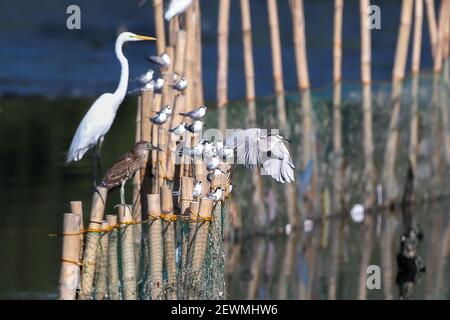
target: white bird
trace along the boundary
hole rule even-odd
[[[219,186],[214,192],[210,192],[206,197],[214,201],[218,201],[222,199],[223,193],[222,189]]]
[[[82,120],[77,129],[69,149],[66,160],[66,164],[81,160],[86,152],[93,147],[97,148],[94,156],[99,161],[101,145],[106,134],[109,130],[115,118],[116,113],[122,102],[127,92],[129,73],[128,61],[124,55],[122,49],[124,43],[132,41],[155,40],[156,38],[138,35],[130,32],[123,32],[116,38],[115,49],[116,56],[121,65],[121,74],[119,84],[115,92],[102,94],[92,105]],[[95,176],[95,160],[94,162],[94,178]]]
[[[364,219],[365,214],[364,211],[365,211],[364,206],[360,204],[357,204],[353,206],[350,213],[352,220],[357,223],[361,223]]]
[[[161,125],[165,123],[169,117],[167,113],[162,110],[158,112],[152,117],[150,119],[151,122],[157,125]]]
[[[218,157],[214,156],[213,156],[206,159],[205,160],[206,167],[208,171],[211,171],[217,168],[220,164],[220,159]]]
[[[167,21],[169,21],[174,17],[182,13],[192,4],[192,0],[172,0],[169,5],[166,11],[164,16]]]
[[[210,142],[205,140],[203,144],[203,157],[207,158],[212,156],[214,155],[213,148],[213,144]]]
[[[180,113],[180,115],[186,116],[191,118],[194,120],[199,120],[203,118],[206,115],[207,107],[203,105],[196,109],[186,113]]]
[[[141,85],[142,86],[144,86],[149,83],[153,79],[154,71],[151,69],[148,70],[148,71],[137,78],[137,79]]]
[[[157,80],[153,82],[153,87],[155,92],[160,92],[163,88],[165,82],[163,78],[157,78],[159,79],[155,79]]]
[[[226,159],[230,158],[234,156],[234,150],[226,145],[225,147],[222,141],[217,141],[215,145],[217,155],[222,159]]]
[[[170,66],[171,62],[171,60],[170,56],[166,53],[162,53],[161,55],[152,55],[147,57],[146,59],[150,62],[160,67],[166,67]]]
[[[221,174],[227,174],[227,172],[225,172],[222,170],[218,168],[215,169],[211,172],[207,174],[207,179],[210,183],[212,181],[212,177],[215,176],[217,176]],[[228,191],[231,192],[231,189]]]
[[[200,120],[195,120],[193,124],[190,124],[186,126],[186,128],[189,132],[194,133],[199,132],[203,129],[204,123]]]
[[[294,173],[295,168],[289,152],[284,143],[285,142],[291,142],[279,135],[271,135],[263,136],[260,128],[250,128],[252,129],[239,130],[230,137],[226,139],[225,145],[235,151],[237,155],[237,164],[243,164],[248,168],[261,167],[277,181],[283,183],[289,183],[295,180]]]
[[[193,190],[193,197],[197,197],[201,195],[202,189],[202,181],[197,180]]]
[[[310,219],[306,219],[303,224],[303,228],[305,233],[308,233],[312,231],[314,226],[314,221]]]
[[[193,149],[187,148],[182,147],[184,148],[182,150],[183,154],[187,155],[191,157],[198,157],[202,156],[203,152],[204,146],[202,141],[200,141]]]
[[[185,90],[188,84],[187,79],[185,76],[182,76],[181,79],[180,79],[173,84],[171,86],[175,89],[179,91],[181,91]]]
[[[174,128],[168,130],[176,135],[183,135],[186,131],[186,123],[182,122],[177,126]]]

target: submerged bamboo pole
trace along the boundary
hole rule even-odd
[[[120,237],[122,264],[123,298],[126,300],[137,300],[137,288],[136,273],[133,244],[133,230],[132,226],[133,220],[130,207],[125,205],[120,205],[118,212],[119,223],[121,226],[119,233]]]
[[[149,212],[150,222],[148,236],[150,262],[149,271],[149,277],[150,295],[152,300],[161,299],[163,298],[162,289],[163,283],[163,242],[162,225],[160,217],[161,213],[160,200],[160,194],[150,194],[147,196],[149,207]]]
[[[219,4],[219,8],[218,35],[218,60],[217,83],[217,99],[218,107],[220,108],[224,106],[228,103],[228,51],[229,26],[230,4],[230,0],[220,0]]]
[[[449,18],[450,12],[450,4],[449,0],[442,0],[441,2],[439,14],[437,37],[437,43],[436,47],[434,64],[433,68],[435,73],[441,72],[443,63],[446,58],[447,58],[445,54],[446,40],[445,35]]]
[[[254,68],[252,42],[251,19],[249,0],[240,0],[241,11],[242,29],[243,38],[244,54],[245,77],[246,83],[246,97],[247,101],[253,101],[255,98],[254,70]]]
[[[159,55],[163,53],[164,53],[165,49],[166,49],[165,38],[164,19],[163,14],[163,0],[153,0],[154,13],[157,42],[157,51]]]
[[[270,33],[272,53],[273,80],[274,81],[275,93],[276,95],[283,94],[284,92],[283,74],[281,46],[279,25],[277,4],[277,0],[267,0],[269,20]]]
[[[161,206],[162,212],[165,216],[163,220],[164,254],[164,262],[167,273],[167,282],[165,286],[165,291],[167,299],[172,300],[177,299],[176,284],[177,275],[175,251],[176,250],[175,237],[174,209],[173,205],[172,190],[168,186],[164,185],[161,189]]]
[[[430,45],[432,52],[433,59],[435,60],[436,51],[438,42],[438,35],[436,17],[434,4],[434,0],[425,0],[425,5],[427,17],[429,34],[430,40]]]
[[[79,241],[80,225],[80,215],[72,213],[64,214],[63,229],[62,261],[60,277],[59,299],[64,300],[76,300],[76,294],[80,281],[80,262],[79,255],[81,242]]]
[[[119,271],[118,248],[118,244],[117,215],[107,215],[106,218],[108,222],[109,228],[111,230],[109,233],[108,256],[108,298],[111,300],[120,300],[120,284]]]
[[[97,259],[97,250],[101,229],[100,229],[103,222],[104,211],[108,190],[102,187],[97,187],[97,189],[94,193],[92,203],[88,228],[86,235],[85,249],[83,259],[83,263],[81,281],[81,287],[79,297],[79,299],[84,300],[91,299],[92,297],[94,276]]]
[[[95,296],[95,300],[101,300],[105,299],[107,292],[107,283],[108,261],[108,248],[109,240],[108,242],[109,230],[109,225],[107,221],[103,221],[101,229],[106,231],[101,234],[99,244],[97,255],[98,259],[96,274]]]

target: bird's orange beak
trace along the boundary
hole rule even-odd
[[[149,41],[153,41],[158,40],[154,37],[152,37],[140,35],[139,35],[134,36],[138,39],[143,40]]]

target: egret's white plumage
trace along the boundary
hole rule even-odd
[[[167,8],[167,9],[164,16],[167,21],[169,21],[174,17],[182,13],[192,4],[192,0],[172,0]]]
[[[288,150],[285,145],[285,140],[282,136],[276,135],[262,135],[261,129],[257,128],[252,128],[244,130],[239,130],[230,137],[226,139],[225,145],[230,148],[234,149],[237,154],[237,160],[239,164],[243,164],[248,168],[258,167],[262,168],[277,181],[283,183],[289,183],[295,180],[294,173],[295,168]]]
[[[102,95],[95,101],[86,114],[79,125],[74,136],[67,155],[66,164],[75,161],[81,160],[86,152],[93,147],[101,144],[105,135],[109,130],[115,118],[116,113],[126,94],[128,85],[129,71],[128,61],[124,55],[122,49],[124,43],[130,41],[154,40],[154,38],[142,36],[129,32],[123,32],[116,38],[115,49],[116,55],[121,65],[121,74],[118,87],[114,93],[106,93]]]

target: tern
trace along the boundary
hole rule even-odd
[[[150,62],[160,67],[167,67],[171,65],[171,59],[167,53],[162,53],[160,56],[156,55],[152,55],[147,57],[146,59]]]
[[[222,199],[223,193],[222,189],[219,187],[214,192],[210,192],[206,197],[214,201],[220,201]]]
[[[186,132],[186,128],[187,124],[183,122],[174,128],[168,130],[170,131],[170,132],[176,135],[182,135]]]
[[[200,120],[195,120],[193,124],[187,125],[186,128],[189,132],[193,133],[200,132],[205,124]]]
[[[203,105],[196,109],[186,113],[180,113],[180,115],[181,115],[189,117],[194,120],[199,120],[201,119],[206,115],[207,107]]]
[[[198,180],[195,185],[193,191],[193,197],[195,197],[195,198],[201,195],[202,189],[202,181]]]

